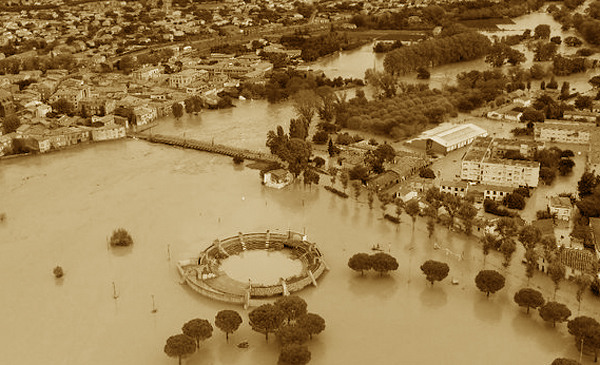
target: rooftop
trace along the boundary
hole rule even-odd
[[[452,146],[463,141],[479,136],[487,136],[487,131],[473,124],[445,124],[424,132],[417,138],[420,139],[431,139],[443,146],[446,147]]]
[[[549,202],[551,207],[560,208],[564,208],[571,209],[572,207],[571,201],[569,197],[565,197],[554,196],[550,197],[550,202]]]

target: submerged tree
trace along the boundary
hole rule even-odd
[[[544,305],[545,301],[541,292],[531,288],[524,288],[516,292],[514,296],[514,300],[518,305],[522,307],[526,307],[528,314],[530,308],[538,308]]]
[[[364,273],[364,271],[372,269],[372,256],[366,253],[357,253],[352,256],[348,261],[348,265],[351,269],[356,271],[360,271],[362,276]]]
[[[396,259],[392,256],[383,252],[379,252],[372,255],[372,268],[376,271],[380,272],[380,276],[389,271],[398,270],[399,265]]]
[[[555,302],[548,302],[539,309],[539,313],[544,321],[552,323],[553,327],[555,327],[556,322],[563,323],[561,322],[566,322],[571,315],[571,312],[567,306],[561,303]]]
[[[325,321],[322,317],[317,314],[313,313],[307,313],[297,318],[296,325],[303,328],[308,332],[310,339],[312,339],[312,335],[321,333],[325,329],[326,325],[325,326]]]
[[[124,229],[123,228],[119,228],[115,230],[114,230],[110,239],[110,245],[113,246],[129,246],[133,244],[133,242],[132,238],[128,232]]]
[[[265,334],[266,341],[268,341],[268,334],[276,332],[282,325],[285,318],[285,313],[280,309],[272,304],[267,303],[256,308],[249,313],[249,321],[250,325],[253,330]]]
[[[178,334],[168,338],[164,347],[164,352],[170,357],[177,357],[179,361],[179,365],[181,365],[181,359],[192,355],[196,350],[196,343],[194,339],[184,334]]]
[[[233,310],[222,310],[217,313],[215,320],[215,326],[222,331],[226,333],[226,340],[228,343],[228,337],[230,333],[234,333],[239,327],[242,322],[242,318],[238,312]]]
[[[433,285],[435,281],[441,281],[448,276],[449,271],[449,267],[447,263],[432,260],[428,260],[422,264],[420,268],[426,276],[426,279]]]
[[[503,288],[505,284],[505,279],[503,275],[498,272],[494,270],[483,270],[478,273],[475,279],[476,286],[489,297],[489,293],[494,293],[499,290]]]
[[[192,338],[196,341],[196,346],[199,347],[200,340],[206,340],[212,336],[213,328],[209,321],[205,319],[200,319],[196,318],[189,321],[184,324],[182,328],[182,332],[186,335]]]
[[[307,304],[305,300],[300,297],[296,295],[290,295],[279,298],[275,301],[274,305],[282,311],[285,315],[288,325],[292,321],[296,320],[298,317],[307,313]]]
[[[311,361],[311,354],[307,346],[303,345],[289,345],[282,348],[278,361],[279,364],[284,365],[304,365]]]

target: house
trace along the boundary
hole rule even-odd
[[[140,69],[133,71],[132,74],[134,80],[148,81],[157,77],[162,73],[161,67],[157,66],[151,66],[149,67],[144,67]]]
[[[584,274],[591,274],[595,276],[597,272],[596,266],[597,260],[592,252],[586,249],[562,248],[558,252],[557,257],[558,261],[565,266],[565,279],[573,279],[578,276]],[[541,253],[538,257],[538,269],[543,272],[547,272],[549,263]]]
[[[16,108],[13,102],[13,98],[11,93],[3,89],[0,89],[0,117],[5,117],[7,116],[15,113]]]
[[[551,196],[548,202],[548,209],[551,215],[556,215],[557,219],[568,221],[570,220],[571,214],[573,210],[573,206],[569,197]]]
[[[501,201],[509,194],[515,189],[512,187],[503,186],[487,185],[482,185],[484,192],[484,199],[490,199],[496,201]]]
[[[563,119],[578,120],[586,121],[591,122],[595,122],[600,115],[600,113],[591,112],[587,111],[576,110],[572,110],[570,111],[565,111],[563,114]]]
[[[266,186],[275,188],[280,189],[290,184],[293,180],[293,175],[288,171],[284,169],[279,169],[275,170],[272,170],[264,173],[263,182]]]
[[[384,190],[393,186],[399,183],[401,179],[400,174],[392,170],[388,170],[372,178],[367,181],[367,188],[371,189],[377,192],[377,191]]]
[[[468,182],[460,180],[456,180],[452,181],[440,181],[440,193],[447,193],[464,198],[465,196],[466,198],[469,185]]]
[[[116,124],[108,124],[104,126],[97,128],[93,128],[91,131],[92,141],[101,141],[117,139],[126,137],[126,131],[125,126]]]
[[[157,118],[157,114],[156,110],[145,106],[138,106],[133,108],[133,113],[135,117],[135,122],[137,126],[149,124]]]
[[[179,88],[187,85],[191,83],[196,80],[199,76],[198,70],[193,69],[187,69],[175,74],[171,74],[169,80],[169,85],[174,88]]]

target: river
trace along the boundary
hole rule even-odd
[[[245,321],[228,343],[218,329],[185,364],[276,364],[278,353],[277,341],[266,343],[263,336],[250,330],[244,308],[205,299],[181,284],[174,263],[198,253],[214,240],[243,232],[301,230],[319,245],[330,268],[319,280],[319,286],[307,288],[299,293],[308,303],[308,310],[322,315],[328,327],[308,343],[314,365],[345,364],[550,364],[555,357],[580,357],[564,324],[554,328],[544,323],[533,309],[528,316],[512,300],[515,291],[525,286],[522,266],[516,256],[510,269],[501,268],[501,256],[490,254],[485,268],[495,268],[507,276],[507,287],[488,298],[476,289],[473,278],[484,265],[477,242],[438,227],[435,237],[428,239],[423,219],[418,219],[414,229],[408,216],[399,227],[381,219],[381,210],[368,208],[364,192],[358,200],[343,200],[319,187],[305,188],[298,183],[278,191],[261,186],[258,171],[233,164],[231,158],[134,140],[123,140],[82,146],[60,152],[0,161],[0,212],[5,212],[8,219],[0,224],[0,276],[2,282],[0,364],[35,364],[60,365],[83,364],[176,364],[162,352],[167,337],[181,332],[181,325],[193,318],[208,318],[213,324],[215,315],[220,309],[237,309]],[[246,100],[237,102],[236,108],[187,116],[178,121],[166,117],[154,132],[169,132],[248,148],[263,149],[266,131],[286,122],[293,114],[289,105]],[[362,276],[347,268],[348,258],[357,252],[368,252],[375,242],[388,249],[400,262],[399,270],[381,277],[372,272]],[[428,258],[447,262],[451,268],[449,278],[431,288],[418,268]],[[131,249],[112,250],[107,247],[106,239],[118,226],[128,229],[135,242]],[[362,68],[373,63],[365,59],[359,66],[350,55],[364,58],[365,48],[334,57]],[[538,274],[531,281],[549,300],[553,294],[547,278]],[[597,313],[597,303],[586,297],[581,313]],[[432,246],[434,242],[453,252],[464,254],[463,262]],[[65,277],[56,281],[51,270],[57,265],[63,266]],[[572,304],[571,293],[559,291],[557,300]],[[345,67],[327,59],[320,66],[341,70]],[[241,340],[249,340],[249,349],[234,347]],[[152,313],[152,295],[158,312]],[[450,278],[457,278],[459,285],[451,285]],[[113,283],[119,298],[114,300]],[[330,183],[322,178],[321,185]]]

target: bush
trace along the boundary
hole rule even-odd
[[[524,197],[520,194],[516,193],[513,192],[506,195],[503,200],[503,204],[509,208],[512,209],[516,209],[520,210],[524,209],[525,205],[526,205]]]
[[[347,194],[342,191],[340,191],[330,186],[324,186],[325,189],[332,192],[333,193],[343,198],[347,198],[349,197],[348,194]]]
[[[536,216],[538,220],[543,219],[548,219],[553,218],[552,214],[547,210],[539,210],[536,212]]]
[[[318,156],[313,159],[313,163],[314,162],[316,168],[320,168],[324,165],[326,161],[322,158]]]
[[[490,199],[485,199],[484,204],[484,210],[485,212],[499,216],[503,216],[512,217],[516,216],[516,214],[508,210],[500,205],[495,201]]]
[[[129,246],[133,244],[133,242],[132,238],[128,232],[124,229],[122,228],[118,228],[120,229],[114,230],[112,235],[110,241],[111,246]]]
[[[434,179],[436,178],[434,171],[431,168],[427,167],[422,167],[419,172],[419,176],[423,178]]]
[[[244,162],[244,158],[238,155],[237,155],[233,157],[233,160],[234,164],[240,164]]]
[[[56,278],[61,278],[64,274],[64,272],[61,266],[56,266],[53,270],[53,272]]]
[[[312,139],[313,143],[317,144],[318,145],[323,145],[327,143],[329,139],[329,133],[323,130],[319,131],[318,131],[313,135]]]

